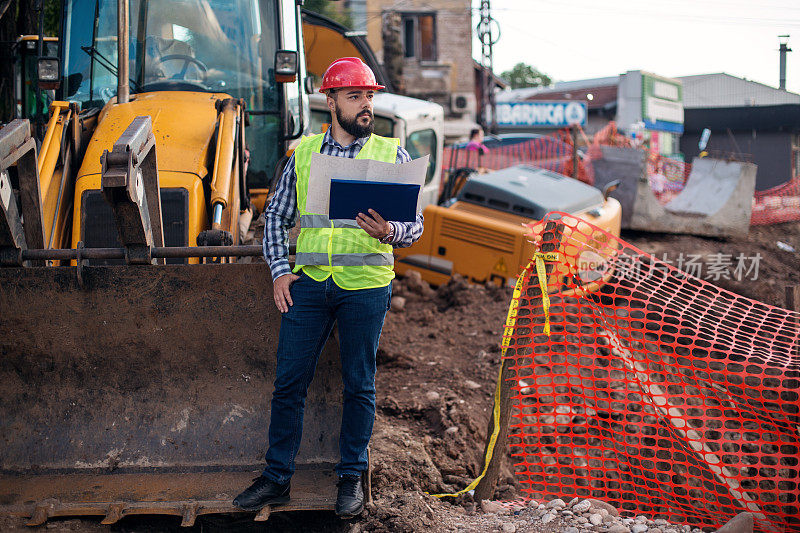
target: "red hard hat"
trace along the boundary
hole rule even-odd
[[[344,57],[336,60],[329,65],[323,77],[323,82],[319,92],[324,92],[330,89],[349,87],[376,90],[380,90],[385,88],[384,86],[377,84],[376,79],[373,72],[361,59],[352,57]]]

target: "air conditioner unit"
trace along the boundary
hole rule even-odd
[[[451,111],[455,114],[460,114],[475,113],[477,108],[475,95],[471,92],[458,92],[451,95],[450,105]]]

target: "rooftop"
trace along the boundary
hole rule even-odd
[[[589,92],[605,87],[616,87],[619,82],[619,76],[612,76],[610,77],[596,78],[571,81],[562,81],[554,83],[552,86],[544,88],[542,87],[517,89],[502,91],[496,94],[496,102],[513,102],[533,100],[552,99],[575,99],[551,96],[555,94],[564,94],[571,91],[584,91],[584,95]],[[546,99],[543,95],[547,95]]]
[[[800,104],[800,95],[783,90],[750,80],[723,73],[704,74],[679,77],[683,84],[683,91],[684,107],[688,109],[697,108],[767,106],[786,104]]]
[[[677,77],[682,83],[684,109],[707,108],[727,108],[761,106],[772,106],[790,104],[800,104],[800,95],[750,80],[723,73],[706,74]],[[616,101],[620,76],[607,77],[561,82],[545,88],[540,87],[501,91],[496,94],[496,101],[505,103],[541,100],[579,100],[586,101],[590,109],[602,108]],[[585,98],[590,92],[593,96],[592,100]]]

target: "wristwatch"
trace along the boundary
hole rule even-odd
[[[390,229],[387,234],[378,241],[382,243],[383,244],[391,244],[394,238],[395,230],[394,225],[390,223],[389,224]]]

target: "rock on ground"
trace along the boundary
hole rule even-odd
[[[741,512],[724,525],[718,529],[716,533],[753,533],[754,523],[753,515],[748,512]]]

